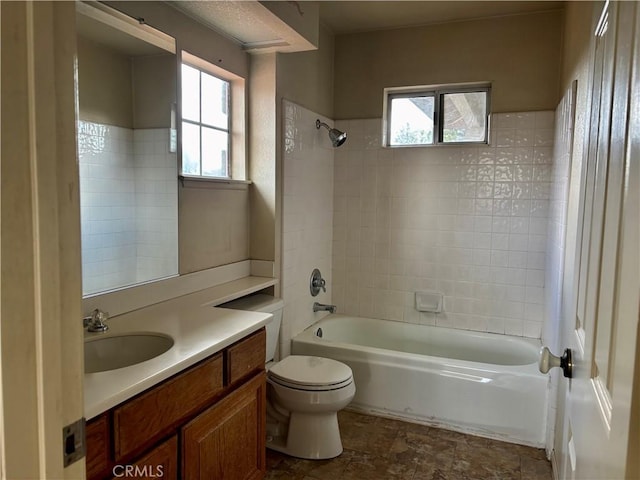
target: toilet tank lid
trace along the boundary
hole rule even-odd
[[[283,300],[266,294],[256,294],[254,295],[248,296],[219,305],[218,307],[234,309],[239,310],[254,311],[268,313],[273,313],[283,308],[284,304]]]

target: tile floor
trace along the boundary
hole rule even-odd
[[[267,479],[300,480],[529,480],[549,480],[553,478],[550,464],[546,459],[544,450],[512,444],[404,422],[342,411],[339,416],[344,452],[336,459],[317,461],[296,459],[267,449]]]

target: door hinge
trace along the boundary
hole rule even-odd
[[[65,468],[85,456],[86,452],[86,432],[85,434],[86,419],[83,417],[75,422],[64,427],[63,428],[63,463]]]

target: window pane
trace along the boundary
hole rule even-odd
[[[469,92],[465,93],[452,93],[443,95],[443,136],[442,141],[446,143],[465,142],[481,142],[486,140],[486,92]]]
[[[228,82],[222,80],[202,72],[202,123],[228,130]]]
[[[391,109],[389,139],[389,145],[412,145],[429,144],[433,143],[433,136],[434,96],[417,96],[406,98],[392,98],[390,107]]]
[[[200,121],[200,71],[187,65],[183,64],[182,67],[182,118],[198,122]]]
[[[206,127],[202,127],[202,176],[224,177],[228,177],[227,165],[228,163],[228,134],[224,132]]]
[[[186,122],[182,122],[182,173],[189,175],[200,175],[200,126]]]

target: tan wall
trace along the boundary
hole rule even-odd
[[[251,77],[249,82],[250,96],[250,120],[249,129],[251,133],[249,140],[250,157],[249,178],[253,183],[250,187],[251,225],[251,233],[250,252],[253,259],[276,261],[276,223],[277,219],[276,208],[276,180],[278,176],[276,168],[276,140],[277,136],[276,103],[276,54],[254,55],[251,59]]]
[[[320,27],[319,50],[297,53],[277,54],[277,90],[279,98],[283,98],[292,101],[326,117],[333,118],[333,94],[334,72],[333,68],[334,56],[334,37],[327,29]]]
[[[563,38],[563,51],[561,75],[561,85],[563,89],[568,88],[571,82],[578,77],[583,70],[589,65],[590,45],[592,34],[591,27],[596,2],[582,2],[580,3],[568,2],[565,11]]]
[[[562,11],[477,20],[428,26],[335,36],[335,93],[334,110],[336,119],[377,118],[382,116],[382,96],[384,87],[487,81],[492,81],[492,110],[496,112],[554,110],[559,100],[559,90],[562,29]]]
[[[176,101],[176,59],[174,55],[164,55],[144,57],[132,57],[85,38],[78,37],[79,105],[81,120],[128,128],[170,128],[171,107]]]
[[[209,186],[199,187],[179,186],[179,273],[183,274],[249,259],[248,227],[249,219],[249,197],[247,188],[239,189],[217,188]]]
[[[131,62],[129,57],[85,38],[78,38],[79,115],[81,120],[89,121],[127,128],[133,128],[132,95],[132,77]]]
[[[133,102],[134,128],[169,128],[171,124],[171,117],[172,105],[176,103],[176,97],[177,65],[175,56],[169,54],[156,56],[138,57],[133,60]]]

